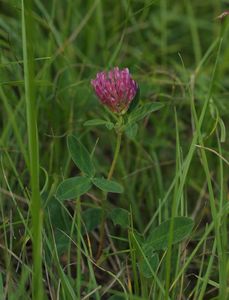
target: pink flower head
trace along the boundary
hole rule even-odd
[[[127,68],[120,70],[116,66],[114,69],[108,72],[101,72],[96,74],[96,79],[90,81],[94,89],[96,94],[100,100],[103,104],[110,108],[110,110],[116,113],[125,113],[128,109],[131,102],[134,98],[136,94],[138,89],[138,85],[132,78],[129,72],[129,69]]]

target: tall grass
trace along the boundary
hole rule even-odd
[[[22,15],[22,32],[23,54],[24,76],[25,91],[26,111],[27,119],[28,141],[29,163],[31,194],[31,201],[30,208],[32,219],[32,232],[33,262],[32,291],[32,298],[38,300],[43,299],[42,267],[42,213],[40,192],[39,177],[40,170],[39,161],[39,142],[37,128],[37,101],[35,87],[34,62],[34,37],[35,39],[34,23],[32,15],[32,1],[28,0],[22,0],[22,5],[21,9]]]

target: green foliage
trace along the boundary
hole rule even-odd
[[[93,120],[89,120],[84,123],[84,126],[93,126],[104,125],[109,129],[113,129],[114,127],[114,123],[113,123],[110,121],[108,121],[100,119],[91,119]]]
[[[119,225],[123,228],[127,228],[129,224],[129,212],[127,210],[120,208],[115,208],[108,214],[109,218],[113,221],[114,225]]]
[[[129,123],[131,124],[127,124],[125,128],[125,132],[128,137],[128,138],[133,139],[136,137],[138,129],[138,124],[134,123]]]
[[[115,124],[111,122],[106,122],[106,124],[105,125],[108,130],[112,130],[115,126]]]
[[[79,169],[86,175],[90,176],[90,177],[94,176],[95,172],[95,169],[91,158],[89,153],[85,147],[75,136],[71,135],[67,137],[69,138],[68,139],[67,142],[69,151],[74,162]]]
[[[100,189],[105,192],[119,193],[123,193],[123,186],[118,183],[112,180],[108,180],[104,178],[93,178],[92,181],[94,185]]]
[[[168,244],[169,238],[170,220],[167,220],[152,230],[147,238],[145,243],[144,245],[145,249],[151,249],[158,250],[166,248]],[[193,229],[194,223],[192,219],[185,217],[175,217],[174,220],[173,240],[173,244],[174,244],[181,241],[189,235]]]
[[[58,187],[56,193],[56,197],[60,200],[76,199],[87,192],[91,187],[92,186],[91,181],[88,177],[82,177],[78,176],[78,177],[69,178],[63,181]]]
[[[71,229],[71,219],[69,215],[66,210],[63,210],[63,204],[53,196],[54,197],[51,197],[46,205],[44,212],[44,222],[46,223],[50,223],[52,224],[53,236],[55,241],[57,252],[60,256],[61,255],[66,252],[69,242],[69,237]],[[52,259],[52,255],[47,255],[47,262],[51,263]],[[48,253],[47,249],[46,250]]]
[[[55,243],[57,252],[59,256],[63,255],[67,250],[68,249],[69,241],[69,237],[65,234],[67,231],[65,228],[64,234],[62,231],[56,230],[54,233]],[[51,261],[51,260],[52,259],[48,260]]]
[[[128,118],[128,123],[131,124],[139,121],[144,118],[151,113],[161,109],[164,105],[163,103],[154,102],[152,103],[147,103],[143,105],[142,105],[136,109],[131,113],[130,114]]]
[[[84,211],[82,216],[85,227],[88,233],[89,232],[90,232],[97,228],[101,222],[102,218],[102,209],[100,208],[90,208]]]
[[[157,253],[151,251],[151,254],[149,254],[145,256],[147,258],[142,257],[139,261],[138,265],[139,271],[145,278],[151,278],[153,275],[151,269],[155,272],[156,272],[159,264],[159,257]]]

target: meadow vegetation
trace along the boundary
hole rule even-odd
[[[19,300],[33,299],[38,300],[102,299],[117,300],[212,299],[229,300],[228,196],[229,168],[228,128],[229,122],[229,77],[228,16],[217,18],[229,5],[229,1],[169,0],[50,0],[8,0],[0,3],[0,299]],[[91,82],[98,72],[116,67],[129,69],[139,88],[139,102],[121,119],[104,107],[94,93]],[[122,137],[116,128],[123,128]],[[115,155],[115,165],[111,164]],[[67,180],[77,176],[77,180]]]

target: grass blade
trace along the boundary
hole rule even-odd
[[[24,71],[25,93],[27,120],[28,139],[29,147],[29,167],[30,175],[31,197],[32,232],[33,254],[33,267],[32,290],[33,299],[38,300],[43,299],[42,272],[42,219],[41,202],[39,186],[39,151],[38,149],[39,145],[37,127],[37,110],[36,106],[34,68],[34,55],[33,51],[34,39],[34,24],[32,16],[32,0],[22,0],[22,27],[23,49]]]

